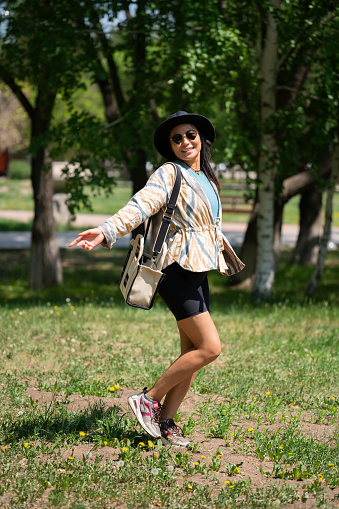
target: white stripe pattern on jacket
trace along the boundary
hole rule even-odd
[[[229,276],[238,272],[244,267],[243,262],[239,259],[221,230],[220,217],[214,222],[210,203],[201,186],[186,168],[180,167],[183,177],[177,202],[166,240],[168,249],[164,262],[163,268],[176,261],[184,269],[196,272],[202,272],[215,269],[224,274]],[[116,241],[133,230],[161,209],[164,211],[169,200],[174,184],[176,173],[175,164],[167,163],[160,167],[151,175],[146,184],[140,191],[136,193],[126,205],[99,227],[105,235],[104,246],[111,249]],[[219,210],[222,210],[219,197]]]

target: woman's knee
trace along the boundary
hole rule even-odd
[[[214,341],[213,343],[208,344],[206,348],[204,349],[204,353],[205,357],[208,362],[208,363],[212,362],[217,358],[218,358],[221,352],[221,345],[219,339],[218,341]]]

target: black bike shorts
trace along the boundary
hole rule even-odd
[[[209,289],[207,276],[207,272],[194,272],[183,269],[176,261],[163,270],[165,276],[159,287],[159,294],[168,307],[174,315],[177,321],[200,314],[209,310]]]

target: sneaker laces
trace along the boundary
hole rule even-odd
[[[159,423],[160,414],[162,409],[162,406],[160,402],[156,401],[156,402],[158,406],[157,410],[154,410],[154,406],[153,404],[152,413],[152,418],[155,422]],[[146,386],[143,390],[144,395],[146,396],[147,391],[147,387]]]
[[[155,422],[159,423],[160,415],[162,408],[162,407],[161,403],[157,402],[158,403],[158,407],[157,410],[153,410],[154,414],[153,413],[153,418]]]
[[[180,433],[183,437],[183,432],[182,428],[175,423],[173,419],[166,419],[168,420],[160,421],[160,425],[161,423],[165,423],[170,430],[171,430],[174,435],[179,435],[180,437]]]

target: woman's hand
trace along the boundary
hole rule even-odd
[[[94,228],[85,231],[78,234],[79,236],[69,244],[68,248],[76,245],[85,249],[89,251],[93,249],[100,244],[105,238],[103,232],[98,228]]]

